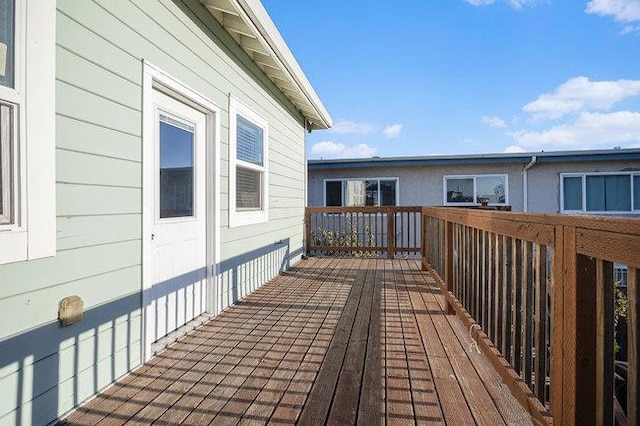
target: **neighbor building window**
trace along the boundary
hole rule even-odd
[[[566,212],[611,213],[622,213],[640,210],[640,173],[570,173],[561,175],[561,211]]]
[[[380,178],[378,179],[351,179],[329,180],[325,180],[325,206],[341,206],[348,207],[371,206],[397,206],[397,192],[398,178]]]
[[[445,205],[479,205],[485,203],[491,205],[508,205],[508,180],[507,175],[472,175],[468,176],[444,176],[444,195]]]
[[[55,254],[55,58],[55,2],[39,2],[23,0],[5,0],[0,3],[0,248],[0,264],[51,256]]]
[[[268,221],[268,125],[265,119],[231,97],[230,106],[230,176],[230,225],[235,226]]]

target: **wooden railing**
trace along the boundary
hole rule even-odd
[[[305,219],[306,229],[306,241],[307,253],[311,254],[332,255],[346,255],[383,256],[393,258],[398,255],[405,256],[418,255],[421,250],[422,231],[421,226],[421,207],[313,207],[306,209]]]
[[[467,324],[513,393],[539,422],[568,425],[581,424],[640,424],[639,403],[640,315],[640,219],[634,219],[490,212],[443,208],[423,208],[423,265],[437,273],[446,296],[449,312],[456,312]],[[627,266],[628,311],[627,315],[626,392],[616,392],[614,333],[614,263]]]

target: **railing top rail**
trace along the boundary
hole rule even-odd
[[[307,207],[307,212],[312,214],[323,213],[386,213],[391,211],[395,213],[410,212],[422,212],[422,206],[385,206],[381,207],[365,206],[361,207]]]
[[[497,219],[510,221],[516,223],[527,223],[552,226],[560,225],[573,227],[581,229],[588,229],[606,231],[640,236],[640,218],[622,217],[594,216],[550,213],[543,214],[501,211],[490,211],[441,207],[423,207],[423,214],[457,223],[464,223],[472,219],[483,218],[487,224]]]

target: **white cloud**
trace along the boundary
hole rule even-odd
[[[311,153],[315,156],[321,158],[368,158],[374,156],[378,149],[369,146],[366,144],[362,143],[351,146],[347,146],[342,143],[338,143],[330,141],[324,141],[314,144],[311,148]]]
[[[404,124],[391,124],[393,125],[388,125],[384,128],[383,132],[384,136],[391,139],[396,138],[398,137],[403,129]]]
[[[506,0],[506,3],[513,8],[518,10],[527,7],[532,6],[541,1],[539,0]],[[493,4],[496,0],[464,0],[468,3],[474,6],[485,6]]]
[[[538,0],[508,0],[508,4],[515,9],[521,9],[525,7],[527,7],[534,6],[537,2],[538,4]]]
[[[591,14],[597,14],[603,16],[612,16],[617,22],[627,22],[640,21],[640,1],[636,0],[592,0],[587,3],[586,13]]]
[[[505,148],[504,153],[521,153],[526,152],[526,150],[520,146],[518,145],[512,145]]]
[[[495,0],[466,0],[468,3],[474,6],[483,6],[493,4]]]
[[[575,121],[555,126],[547,130],[538,132],[528,131],[520,131],[510,133],[517,145],[526,149],[539,149],[545,146],[560,149],[608,148],[618,145],[628,145],[640,143],[640,112],[626,111],[620,111],[611,113],[596,113],[582,112]]]
[[[483,116],[481,120],[482,120],[482,123],[492,128],[502,128],[506,127],[506,122],[499,117],[495,116]]]
[[[365,122],[356,122],[348,120],[337,120],[333,125],[330,131],[337,133],[344,134],[367,134],[372,133],[375,129],[373,125]]]
[[[542,118],[557,119],[567,114],[590,110],[596,110],[607,111],[616,103],[626,98],[640,95],[640,80],[592,81],[585,77],[581,76],[568,79],[552,93],[541,94],[538,99],[525,105],[523,111],[533,114],[533,119],[537,120]]]
[[[619,34],[624,35],[640,31],[640,25],[626,25],[619,33]]]

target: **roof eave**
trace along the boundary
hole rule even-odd
[[[329,169],[340,169],[356,167],[360,168],[379,167],[406,167],[452,165],[457,164],[499,164],[518,163],[527,164],[534,155],[539,163],[577,162],[600,161],[627,161],[640,160],[640,149],[630,149],[596,150],[536,152],[509,154],[474,154],[407,157],[352,159],[308,160],[308,166],[310,170]]]
[[[329,129],[332,125],[332,119],[266,11],[259,0],[200,0],[211,14],[246,52],[253,61],[264,71],[267,76],[291,102],[305,118],[307,129]],[[259,63],[255,58],[256,54],[265,55],[270,64]],[[277,76],[266,72],[266,67],[271,67],[283,75]],[[241,20],[242,24],[238,25],[237,19]]]

